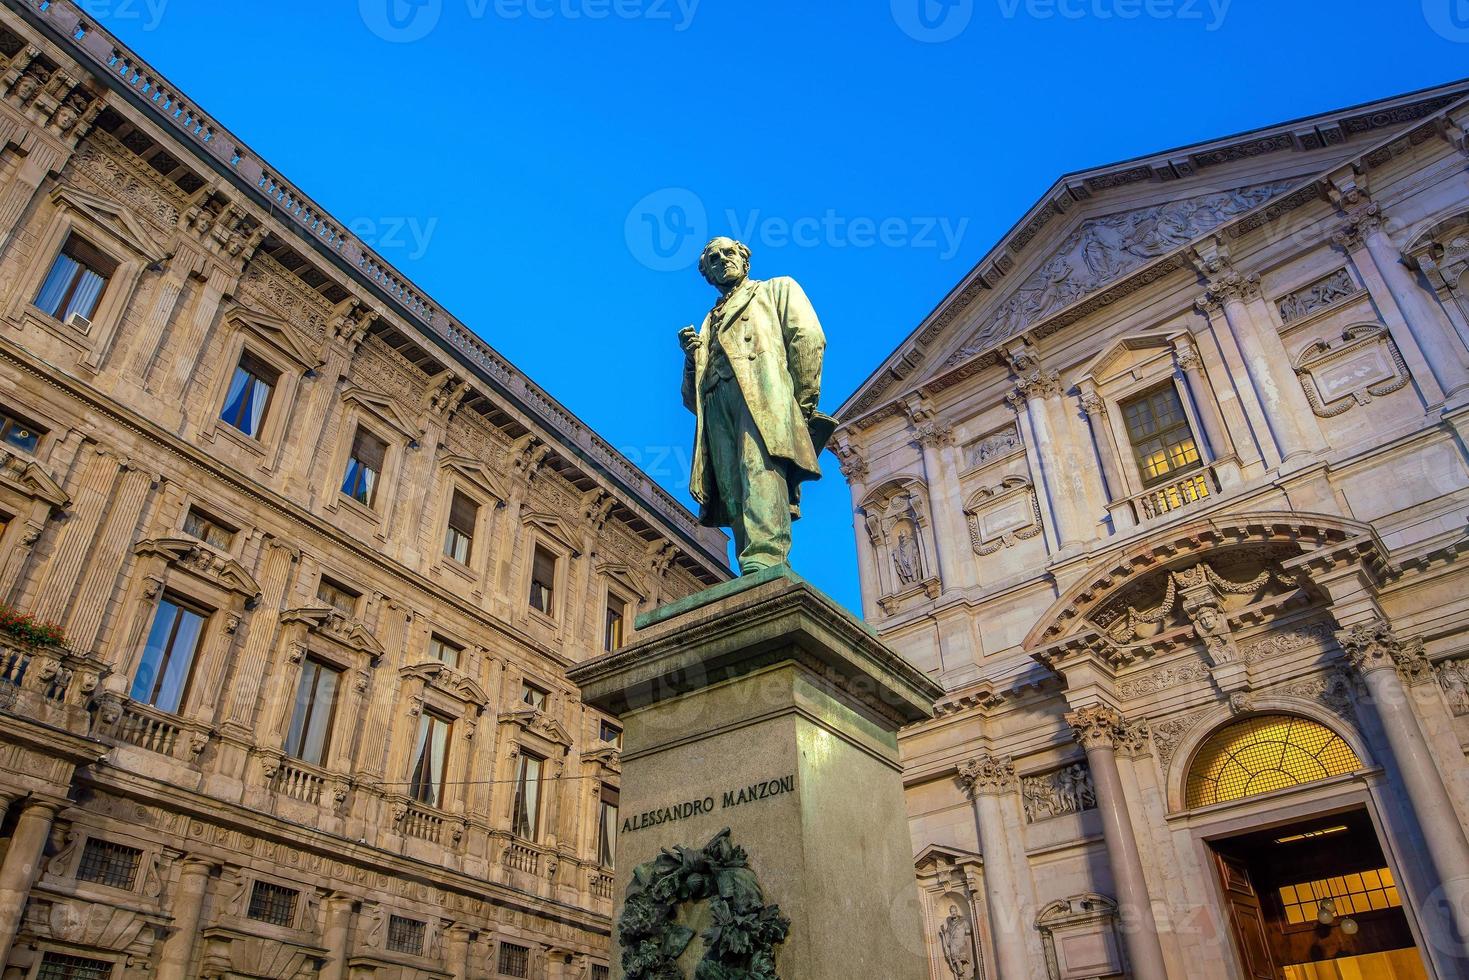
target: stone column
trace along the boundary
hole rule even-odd
[[[1221,307],[1224,319],[1238,347],[1253,389],[1262,407],[1267,425],[1277,446],[1284,465],[1300,457],[1310,456],[1324,445],[1315,417],[1291,366],[1288,355],[1272,325],[1259,322],[1249,309],[1251,304],[1259,301],[1259,276],[1239,273],[1226,259],[1214,255],[1199,263],[1208,278],[1206,292],[1198,305],[1206,314]]]
[[[213,866],[209,861],[196,857],[187,857],[181,866],[178,890],[172,905],[174,917],[172,929],[162,949],[156,980],[188,980],[203,909]]]
[[[347,962],[350,952],[350,932],[353,914],[354,899],[348,895],[332,894],[325,902],[325,924],[323,930],[322,944],[328,951],[328,957],[319,974],[318,980],[347,980]]]
[[[931,518],[935,523],[936,554],[942,589],[968,584],[963,579],[959,558],[967,547],[968,535],[963,525],[962,506],[955,465],[952,426],[948,423],[931,417],[928,421],[914,422],[914,437],[921,450],[926,483],[929,489]]]
[[[1000,798],[1003,793],[1013,792],[1017,784],[1012,759],[985,754],[974,759],[961,767],[959,779],[973,802],[983,860],[983,881],[991,938],[999,980],[1023,980],[1030,975],[1025,953],[1025,938],[1010,928],[1012,924],[1024,927],[1023,923],[1007,921],[1004,912],[1014,907],[1020,890],[1009,856]]]
[[[238,277],[235,272],[210,262],[205,277],[198,287],[192,310],[180,318],[177,339],[171,342],[171,348],[180,352],[170,369],[160,364],[160,376],[152,388],[165,403],[176,405],[184,403],[199,356],[203,355],[203,342],[224,297],[237,283]],[[217,405],[211,410],[219,411]],[[232,370],[231,365],[223,370]]]
[[[38,189],[49,173],[61,169],[68,155],[43,140],[28,141],[31,145],[19,165],[8,179],[7,185],[0,194],[0,251],[8,245],[26,209],[31,203]]]
[[[1447,318],[1417,283],[1404,263],[1402,254],[1386,233],[1378,204],[1369,204],[1351,214],[1347,234],[1359,235],[1373,264],[1401,314],[1418,347],[1422,350],[1435,379],[1447,396],[1469,386],[1469,352],[1458,338]]]
[[[1090,537],[1084,526],[1085,520],[1078,504],[1085,499],[1084,494],[1073,492],[1072,482],[1076,475],[1066,475],[1066,461],[1060,434],[1055,431],[1052,420],[1056,415],[1047,409],[1047,401],[1060,401],[1061,391],[1058,374],[1038,371],[1030,377],[1022,378],[1007,398],[1015,411],[1029,423],[1027,446],[1034,448],[1039,458],[1044,483],[1036,487],[1038,496],[1047,501],[1056,526],[1057,545],[1062,550],[1079,545]]]
[[[1123,731],[1122,716],[1104,705],[1092,705],[1068,713],[1065,718],[1086,753],[1092,776],[1128,954],[1136,980],[1167,980],[1167,973],[1137,841],[1129,812],[1116,757],[1116,744]]]
[[[107,607],[129,555],[128,550],[133,543],[155,477],[130,462],[124,462],[110,510],[97,538],[89,550],[76,597],[65,625],[69,645],[74,651],[86,653],[93,650]]]
[[[17,824],[0,868],[0,965],[6,961],[16,936],[31,888],[40,873],[44,848],[55,816],[62,804],[56,801],[32,797],[18,803],[21,808]]]
[[[124,331],[114,353],[119,367],[110,381],[114,388],[119,383],[132,383],[142,388],[153,365],[165,330],[175,311],[179,297],[193,271],[201,265],[202,257],[181,242],[179,251],[168,261],[167,270],[155,285],[152,307],[148,310],[139,329],[130,336]]]
[[[1450,920],[1441,924],[1453,930],[1454,949],[1461,952],[1469,940],[1469,844],[1441,773],[1434,761],[1429,743],[1416,720],[1399,672],[1419,673],[1433,670],[1422,654],[1421,643],[1401,640],[1385,620],[1377,619],[1360,623],[1338,633],[1338,640],[1350,663],[1363,680],[1390,748],[1398,777],[1415,814],[1438,880],[1429,912],[1445,916]]]
[[[1200,453],[1207,463],[1214,464],[1222,482],[1234,482],[1238,475],[1238,462],[1231,467],[1220,467],[1216,465],[1226,458],[1233,457],[1233,450],[1215,394],[1204,370],[1201,355],[1193,340],[1185,335],[1174,339],[1175,365],[1202,428],[1208,451]]]
[[[468,968],[470,931],[466,926],[456,923],[447,929],[447,950],[446,967],[453,980],[467,980],[469,975]]]
[[[78,578],[88,558],[97,529],[106,511],[105,501],[123,463],[115,455],[96,446],[84,462],[80,482],[73,494],[73,503],[69,510],[73,516],[62,525],[57,543],[43,574],[34,604],[34,612],[38,619],[58,622],[68,606]]]

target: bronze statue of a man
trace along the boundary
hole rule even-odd
[[[799,485],[820,478],[818,458],[835,422],[818,411],[825,338],[814,310],[798,283],[785,276],[762,282],[749,278],[750,249],[723,236],[710,242],[702,253],[698,270],[721,294],[697,333],[691,325],[678,333],[684,353],[683,401],[697,417],[690,493],[699,504],[701,524],[732,528],[741,575],[787,562],[791,543],[791,521],[799,515]]]

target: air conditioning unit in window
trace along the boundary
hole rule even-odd
[[[90,329],[91,323],[90,319],[78,312],[73,311],[66,319],[65,324],[81,332],[86,332]]]

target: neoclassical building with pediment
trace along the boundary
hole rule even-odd
[[[725,536],[704,527],[630,462],[69,0],[5,0],[0,6],[0,974],[6,980],[438,979],[484,977],[590,980],[608,977],[620,762],[618,725],[582,703],[566,668],[624,644],[638,613],[728,579]],[[59,629],[37,632],[20,615]]]
[[[842,406],[836,448],[851,490],[865,614],[886,641],[947,688],[936,717],[901,736],[915,860],[934,980],[1082,978],[1445,978],[1469,976],[1469,686],[1469,431],[1469,83],[1456,83],[1062,177]]]

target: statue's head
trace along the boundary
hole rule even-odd
[[[950,904],[949,913],[949,918],[959,918],[959,910],[957,905]]]
[[[702,276],[713,286],[727,288],[737,284],[749,275],[751,250],[742,243],[727,237],[717,237],[706,245],[701,255],[698,268]]]

